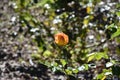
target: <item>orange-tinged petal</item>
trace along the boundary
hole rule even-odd
[[[68,36],[66,34],[62,33],[57,33],[59,34],[55,34],[54,39],[55,37],[55,43],[58,45],[63,46],[67,44],[68,44],[69,40]]]

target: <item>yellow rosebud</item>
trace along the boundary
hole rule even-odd
[[[68,44],[69,40],[68,35],[67,35],[63,33],[57,33],[59,34],[55,34],[54,39],[55,37],[55,43],[60,46],[64,46],[64,45]]]

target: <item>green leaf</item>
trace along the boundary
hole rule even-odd
[[[80,71],[77,69],[72,69],[72,72],[76,74],[77,73]]]
[[[71,75],[72,74],[72,70],[70,69],[65,69],[66,74]]]
[[[109,29],[114,28],[115,24],[114,23],[110,25],[106,28]]]
[[[43,54],[44,57],[49,57],[53,54],[48,50],[46,50]]]
[[[117,14],[116,15],[119,17],[120,17],[120,11],[115,13]]]
[[[104,73],[99,74],[97,76],[97,80],[101,80],[104,76]]]
[[[88,70],[89,68],[88,64],[84,64],[85,70]]]
[[[87,56],[87,60],[88,62],[93,60],[94,58],[94,54],[96,53],[92,53],[92,54]]]
[[[26,12],[20,14],[21,16],[21,18],[26,19],[24,20],[28,21],[32,20],[32,17],[30,13]]]
[[[97,80],[105,80],[107,75],[111,75],[111,70],[109,69],[103,69],[102,73],[97,75],[96,79],[97,77]]]
[[[117,3],[116,6],[117,9],[120,8],[120,3]]]
[[[97,60],[100,60],[102,58],[106,58],[107,60],[108,56],[105,52],[97,52],[95,56],[96,61]]]
[[[57,62],[53,62],[52,61],[51,66],[57,67],[58,65],[58,63]]]
[[[29,5],[30,1],[31,0],[18,0],[18,3],[17,1],[19,8],[23,9],[22,8],[28,7],[26,6]]]
[[[112,35],[111,34],[111,39],[112,39],[120,35],[120,28],[115,28],[115,24],[114,23],[110,25],[106,28],[109,30],[110,30]]]
[[[108,56],[106,53],[107,52],[95,52],[87,55],[87,60],[88,62],[94,60],[92,59],[100,60],[102,58],[106,58],[107,60]]]
[[[120,35],[120,28],[118,28],[116,32],[112,34],[111,39],[112,39]]]
[[[32,52],[31,57],[36,60],[40,59],[40,55],[38,54],[33,53]]]
[[[114,33],[118,32],[117,31],[117,28],[116,28],[114,23],[110,25],[106,28],[106,31],[105,31],[107,35],[105,36],[109,39],[112,39],[117,36],[119,35]],[[114,34],[114,35],[113,36],[113,34]]]
[[[62,59],[60,59],[60,61],[63,67],[67,64],[66,60]]]
[[[44,64],[45,65],[49,67],[50,67],[50,62],[49,61],[45,61]]]

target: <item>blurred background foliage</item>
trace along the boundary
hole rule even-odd
[[[103,80],[106,78],[110,79],[109,78],[114,75],[116,76],[120,76],[120,73],[117,71],[115,71],[120,69],[119,63],[119,59],[114,58],[113,55],[119,55],[120,53],[120,21],[120,4],[118,0],[63,0],[12,0],[14,9],[18,16],[16,16],[17,20],[21,25],[20,32],[21,32],[26,28],[28,29],[24,35],[25,35],[29,34],[35,44],[37,44],[38,48],[39,48],[37,52],[31,54],[31,57],[34,64],[43,64],[48,66],[53,72],[60,71],[66,74],[67,75],[72,75],[74,76],[79,73],[80,74],[83,72],[90,72],[92,76],[92,79],[99,79]],[[63,32],[69,36],[69,43],[65,46],[59,46],[54,43],[54,35],[59,32]]]

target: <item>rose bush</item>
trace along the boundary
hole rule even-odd
[[[38,52],[35,53],[39,55],[39,57],[37,60],[33,60],[37,63],[42,63],[48,66],[53,72],[60,71],[66,74],[67,75],[71,75],[75,76],[77,74],[79,75],[75,78],[86,79],[103,79],[108,78],[108,79],[115,75],[114,72],[116,63],[120,64],[119,63],[114,57],[112,57],[120,53],[119,43],[120,43],[119,37],[120,33],[120,18],[119,20],[120,14],[120,6],[117,2],[112,0],[108,1],[102,0],[82,0],[84,1],[78,0],[65,0],[67,1],[59,0],[26,0],[28,1],[22,0],[24,1],[20,0],[17,2],[16,0],[17,7],[15,7],[15,11],[19,14],[19,20],[21,24],[21,28],[28,28],[28,31],[25,33],[30,35],[33,39],[33,41],[37,44],[38,48]],[[84,76],[81,76],[78,74],[82,74]],[[120,75],[118,72],[117,76],[119,76]],[[109,66],[108,63],[112,63]],[[59,32],[64,32],[62,33],[57,33]],[[90,74],[91,75],[86,75],[86,74]],[[32,55],[35,54],[34,52]]]

